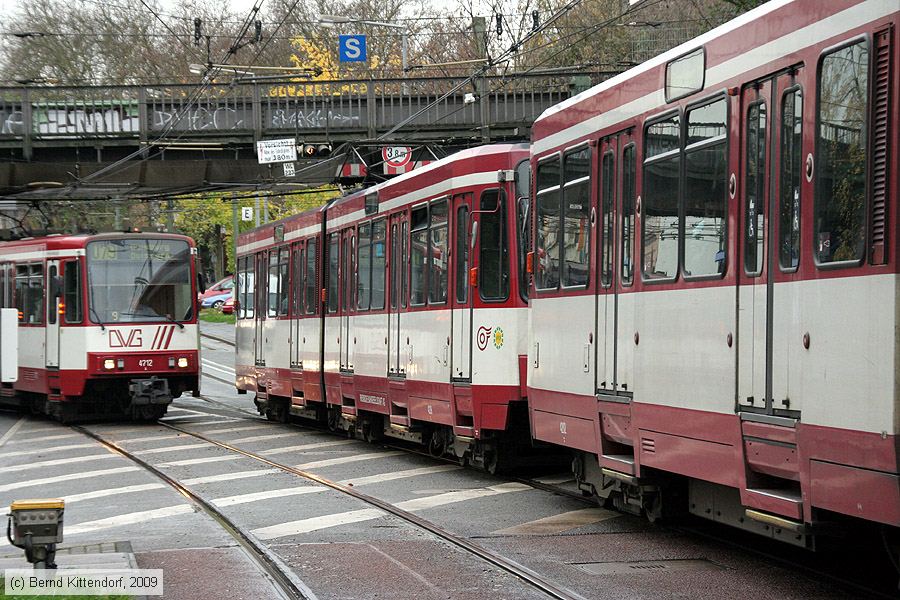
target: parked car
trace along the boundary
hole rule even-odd
[[[222,293],[221,292],[217,295],[213,295],[203,299],[201,302],[201,308],[207,308],[220,309],[225,303],[225,302],[233,297],[232,291]]]
[[[232,297],[225,301],[221,308],[223,314],[233,314],[235,311],[236,299],[233,295]]]
[[[198,295],[198,299],[201,303],[208,298],[221,295],[225,293],[231,293],[234,286],[234,279],[232,275],[229,275],[212,285],[208,287],[206,291]]]

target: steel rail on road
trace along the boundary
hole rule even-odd
[[[355,489],[307,471],[301,470],[272,460],[260,455],[208,437],[204,435],[160,421],[163,426],[257,461],[283,471],[309,480],[355,498],[370,505],[378,508],[434,535],[516,577],[552,598],[560,600],[584,600],[583,597],[570,590],[561,587],[545,579],[532,570],[518,563],[491,551],[449,531],[430,521],[382,500],[361,492]]]
[[[198,506],[236,540],[240,546],[277,587],[285,598],[300,600],[317,600],[317,596],[298,578],[288,566],[251,533],[238,526],[213,505],[201,496],[157,468],[116,444],[81,426],[70,426],[76,431],[93,439],[111,451],[124,457],[137,464],[157,477]]]

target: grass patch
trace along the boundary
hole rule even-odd
[[[132,597],[127,595],[23,595],[15,594],[9,595],[5,593],[5,581],[3,577],[0,577],[0,600],[131,600]]]
[[[212,309],[203,309],[200,311],[199,320],[214,323],[226,323],[235,324],[236,318],[234,314],[225,314],[220,311]]]

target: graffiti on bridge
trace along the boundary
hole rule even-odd
[[[252,109],[248,107],[241,108],[201,106],[190,110],[179,110],[172,106],[172,111],[154,110],[151,129],[157,131],[168,129],[179,131],[212,131],[242,129],[249,127],[252,122]]]
[[[270,122],[271,127],[277,129],[291,128],[300,129],[308,128],[310,129],[330,127],[360,127],[360,115],[345,115],[329,110],[319,109],[276,109],[272,111]]]

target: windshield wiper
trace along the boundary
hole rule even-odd
[[[96,322],[100,325],[101,331],[105,331],[105,324],[100,318],[98,314],[92,304],[89,304],[89,309]]]

